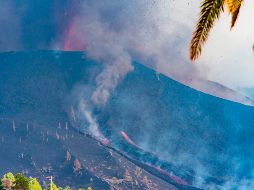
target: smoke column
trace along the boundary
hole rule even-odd
[[[245,104],[252,105],[251,101],[241,94],[212,82],[213,80],[208,73],[217,72],[213,76],[220,74],[220,78],[227,74],[227,68],[222,71],[217,71],[223,68],[221,64],[212,70],[206,66],[208,61],[204,62],[204,58],[200,59],[202,63],[190,64],[188,54],[189,43],[197,16],[200,1],[197,0],[193,1],[151,0],[129,1],[125,0],[117,1],[115,0],[108,2],[86,0],[78,5],[79,9],[65,31],[65,35],[63,45],[63,50],[84,50],[94,59],[102,62],[106,65],[111,65],[117,63],[125,66],[113,71],[107,66],[107,70],[105,74],[98,79],[98,88],[94,95],[93,101],[97,104],[105,104],[108,94],[116,87],[104,83],[99,79],[106,78],[110,72],[118,72],[120,77],[115,75],[112,80],[117,81],[132,69],[125,63],[127,59],[132,59],[172,78],[201,91],[216,96]],[[214,79],[222,84],[232,84],[232,80],[229,82],[226,76],[222,81]],[[123,63],[115,58],[120,59],[121,55],[125,57]],[[117,50],[118,56],[112,55]],[[239,87],[230,85],[234,89]],[[205,56],[208,53],[204,52]]]
[[[199,1],[190,2],[186,0],[176,2],[164,0],[142,0],[138,1],[130,0],[124,0],[100,1],[88,0],[83,2],[78,15],[74,17],[67,30],[64,45],[64,50],[85,50],[87,56],[101,65],[103,69],[96,77],[96,89],[90,88],[89,93],[85,97],[79,96],[80,104],[85,106],[78,107],[78,111],[82,113],[79,118],[88,126],[88,132],[98,139],[104,139],[99,126],[96,121],[96,110],[104,108],[107,104],[111,94],[126,75],[133,70],[131,62],[135,60],[155,70],[159,73],[165,74],[173,78],[189,84],[196,84],[196,80],[206,78],[201,72],[205,71],[195,65],[190,65],[188,59],[188,42],[191,36],[195,14],[185,13],[180,10],[186,9],[190,9],[189,4],[195,4],[199,5]],[[179,165],[188,164],[195,168],[197,177],[195,182],[197,186],[204,186],[205,180],[201,177],[208,175],[210,171],[201,164],[184,152],[180,152],[176,155],[171,155],[170,161],[175,158],[174,164]],[[233,179],[225,185],[225,189],[230,189],[237,186],[237,188],[251,187],[252,184],[248,181],[239,181]],[[150,115],[157,112],[151,108],[149,111],[142,109],[136,114],[140,114],[145,123],[154,122],[148,119]],[[152,143],[145,139],[142,143],[135,141],[139,146],[149,149]],[[172,129],[172,133],[168,135],[177,141],[179,134]],[[198,154],[202,155],[207,155],[208,150],[204,145]],[[143,100],[138,106],[144,102],[146,108],[150,103]],[[210,187],[205,186],[208,189],[216,189],[215,185]],[[85,86],[82,90],[82,94],[89,87]],[[143,110],[152,112],[144,115]],[[158,143],[163,144],[164,139],[160,139]],[[177,11],[177,7],[185,7]],[[156,152],[164,152],[160,148]],[[164,158],[169,156],[165,153]],[[126,137],[122,132],[122,137]],[[152,131],[157,129],[150,129]],[[171,12],[172,9],[176,9]]]
[[[92,113],[88,110],[90,109],[87,109],[85,104],[82,99],[79,104],[80,108],[79,109],[83,115],[83,116],[87,122],[89,127],[88,130],[89,134],[90,134],[95,138],[103,143],[103,144],[108,145],[109,143],[108,139],[105,138],[101,133],[99,129],[98,123],[97,122],[92,115]]]

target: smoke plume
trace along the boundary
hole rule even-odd
[[[126,75],[133,70],[132,62],[137,61],[157,71],[187,84],[202,86],[195,81],[202,81],[199,79],[208,79],[222,83],[234,88],[245,85],[250,86],[252,82],[249,74],[242,78],[243,73],[237,74],[239,82],[232,78],[229,81],[228,75],[229,63],[234,64],[232,56],[225,53],[226,49],[226,44],[216,58],[211,49],[208,45],[199,63],[195,64],[189,64],[188,51],[188,45],[197,15],[199,5],[200,1],[191,1],[186,0],[180,1],[156,0],[122,0],[100,1],[88,0],[83,2],[79,12],[74,18],[68,30],[71,37],[74,41],[78,41],[78,48],[84,48],[88,57],[101,64],[103,69],[96,77],[96,88],[89,89],[89,96],[81,97],[80,104],[87,105],[79,110],[83,115],[85,128],[97,138],[101,138],[101,133],[94,114],[97,109],[106,106],[111,94]],[[217,188],[215,185],[208,187],[203,177],[211,175],[219,168],[220,164],[224,163],[229,157],[219,154],[209,147],[208,139],[200,139],[199,132],[203,132],[209,134],[222,135],[225,131],[217,126],[213,129],[200,126],[200,131],[194,128],[191,135],[186,134],[190,129],[183,120],[181,131],[172,126],[169,130],[166,126],[158,141],[152,143],[151,138],[157,131],[156,125],[158,121],[164,122],[169,119],[168,111],[162,109],[163,105],[156,104],[147,100],[142,95],[142,101],[134,102],[137,108],[133,111],[134,115],[138,115],[141,122],[146,128],[146,132],[136,144],[149,151],[154,150],[163,158],[178,166],[190,166],[196,173],[195,185],[213,190]],[[225,189],[231,189],[236,186],[243,189],[252,185],[248,180],[230,179],[224,186]],[[205,163],[220,163],[214,168],[203,165],[202,160],[209,160]],[[67,37],[66,42],[68,50],[72,48],[71,40]],[[226,63],[224,67],[222,62],[218,62],[219,56],[227,57],[222,61]],[[170,118],[174,118],[178,113],[170,112]],[[237,168],[231,168],[229,172],[238,173]],[[231,91],[227,91],[228,95],[224,92],[225,98],[232,95]],[[214,63],[221,65],[214,68],[209,65]],[[157,115],[158,120],[154,121],[151,115]],[[192,144],[196,149],[189,148],[188,144]],[[239,66],[241,71],[247,68],[244,66]],[[171,140],[172,144],[170,147],[167,139]],[[216,89],[224,88],[219,84]],[[185,142],[178,142],[184,138]],[[159,115],[157,110],[162,110]],[[193,110],[198,112],[195,107],[194,106]],[[214,33],[218,34],[216,28]],[[173,125],[176,121],[172,119]],[[180,146],[184,149],[178,150]],[[248,68],[253,67],[248,64]],[[220,74],[220,78],[215,78]],[[211,88],[215,88],[211,83]],[[83,90],[88,89],[85,86]],[[183,118],[187,117],[183,114]]]

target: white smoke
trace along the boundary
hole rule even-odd
[[[211,50],[211,47],[207,46],[203,56],[199,62],[195,64],[189,64],[188,51],[188,47],[194,25],[197,18],[200,1],[196,0],[191,1],[187,0],[176,1],[164,0],[113,0],[109,1],[91,0],[86,0],[83,5],[80,12],[74,22],[74,26],[78,32],[75,38],[80,40],[85,46],[88,57],[102,64],[103,70],[96,78],[96,88],[87,99],[82,99],[83,103],[90,106],[81,109],[88,124],[90,132],[94,132],[96,137],[100,137],[99,127],[95,119],[92,114],[96,106],[102,106],[106,104],[112,92],[126,75],[133,70],[132,61],[136,60],[154,69],[158,72],[182,81],[197,84],[195,80],[202,78],[208,79],[228,85],[233,88],[249,84],[251,78],[249,72],[244,78],[240,78],[244,73],[237,73],[237,80],[233,78],[227,78],[230,70],[227,63],[232,57],[226,54],[226,44],[216,58],[222,55],[230,59],[225,59],[226,66],[221,65],[214,69],[211,65],[216,62],[215,50]],[[189,164],[193,164],[191,155],[174,155]],[[203,176],[207,172],[200,163],[196,163],[197,175]],[[196,180],[197,186],[203,186],[205,182],[200,177],[200,181]],[[234,186],[235,181],[230,184],[226,184],[225,189],[229,189]],[[243,71],[247,67],[241,66],[239,71]],[[242,181],[243,187],[249,183]],[[216,189],[214,186],[209,189]],[[218,77],[219,73],[222,78]],[[208,44],[212,44],[209,40]],[[235,70],[232,75],[237,72]],[[214,39],[212,34],[211,39]],[[214,32],[216,33],[216,27]],[[235,64],[235,62],[230,63]]]
[[[221,188],[219,189],[226,190],[236,189],[239,190],[250,190],[254,188],[254,184],[253,180],[245,179],[244,179],[240,181],[229,181]]]
[[[167,74],[174,78],[181,80],[199,76],[195,65],[190,65],[188,59],[188,41],[191,36],[190,28],[191,24],[189,12],[185,13],[178,8],[183,7],[188,8],[190,3],[186,0],[177,2],[166,0],[143,0],[137,1],[133,0],[109,1],[92,1],[88,0],[83,3],[80,12],[74,21],[73,27],[75,28],[76,33],[73,37],[81,42],[85,46],[87,55],[91,58],[103,64],[104,70],[96,78],[97,88],[92,95],[91,100],[95,105],[104,105],[107,101],[111,93],[116,87],[119,82],[129,72],[133,70],[132,61],[136,60],[156,70],[157,72]]]
[[[235,90],[244,87],[254,87],[252,74],[253,66],[252,44],[253,44],[252,36],[254,27],[249,28],[248,17],[253,11],[251,6],[248,2],[243,7],[236,27],[233,31],[229,31],[230,25],[230,19],[225,13],[212,32],[210,39],[205,47],[201,58],[196,64],[190,64],[189,59],[189,44],[194,27],[198,17],[200,1],[196,0],[191,1],[187,0],[176,1],[172,0],[127,0],[97,1],[86,0],[80,8],[80,12],[76,18],[73,26],[76,33],[72,36],[76,41],[78,38],[80,43],[84,44],[89,55],[95,60],[102,61],[108,65],[107,70],[97,81],[99,85],[92,99],[97,104],[105,104],[111,91],[115,88],[115,85],[110,86],[108,82],[104,83],[101,79],[107,76],[107,80],[111,78],[109,73],[114,73],[112,80],[117,81],[122,79],[131,69],[129,61],[136,60],[143,64],[152,68],[158,72],[168,76],[209,94],[236,101],[249,104],[247,100],[241,94],[228,93],[224,93],[223,89],[218,89],[210,83],[206,86],[206,80],[218,82]],[[108,66],[118,64],[117,71]],[[119,57],[124,57],[124,62],[121,58],[119,62]],[[236,45],[228,45],[232,43]],[[119,75],[115,73],[119,71]]]
[[[125,44],[127,43],[126,39],[109,26],[108,23],[104,23],[100,20],[102,19],[99,11],[92,10],[89,5],[85,4],[83,8],[84,11],[76,21],[77,26],[81,32],[85,37],[83,42],[86,46],[86,52],[89,57],[103,64],[104,70],[97,76],[96,80],[97,88],[93,93],[91,97],[92,102],[97,105],[104,105],[107,101],[109,97],[111,92],[115,89],[119,81],[129,72],[133,69],[132,65],[132,61],[130,55],[126,49]],[[90,36],[87,39],[86,36]]]
[[[203,54],[198,62],[198,66],[204,73],[206,78],[213,81],[216,81],[229,87],[233,89],[250,87],[254,87],[254,79],[253,75],[254,69],[254,56],[253,52],[254,38],[254,24],[250,22],[250,18],[253,18],[254,7],[252,1],[245,1],[242,7],[235,27],[230,31],[230,26],[231,18],[229,14],[225,13],[221,15],[220,20],[216,24],[212,31],[207,44],[206,45]]]
[[[93,116],[90,110],[82,99],[81,100],[79,104],[79,111],[85,119],[86,123],[87,121],[88,128],[85,129],[89,130],[87,132],[93,136],[93,137],[102,142],[107,143],[108,140],[104,137],[101,133],[99,129],[99,126],[96,120]]]

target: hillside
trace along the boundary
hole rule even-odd
[[[90,106],[89,111],[98,123],[100,135],[110,143],[97,143],[101,140],[91,129],[91,125],[84,116],[80,104],[81,100],[87,101],[87,97],[92,93],[95,87],[95,79],[98,74],[103,69],[103,65],[89,60],[86,56],[79,52],[33,51],[35,52],[13,52],[0,54],[0,137],[1,141],[0,158],[0,175],[10,171],[15,172],[24,171],[27,175],[31,174],[38,177],[51,175],[56,176],[56,182],[77,187],[90,183],[96,189],[110,189],[110,185],[116,189],[146,189],[147,185],[157,189],[193,189],[189,186],[205,188],[209,186],[221,186],[229,181],[239,181],[243,179],[251,179],[253,171],[253,155],[252,150],[254,145],[252,141],[254,107],[244,105],[208,95],[186,86],[165,76],[156,74],[154,71],[134,62],[134,71],[128,74],[112,93],[110,99],[104,107]],[[82,166],[80,170],[73,172],[74,161],[78,159]],[[71,153],[71,160],[66,159],[67,151]]]

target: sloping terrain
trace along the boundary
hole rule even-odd
[[[56,183],[63,185],[69,185],[73,187],[86,187],[91,184],[94,189],[161,189],[178,189],[163,180],[162,180],[150,174],[110,148],[104,146],[97,141],[73,128],[68,120],[68,116],[66,109],[68,96],[71,92],[72,87],[83,78],[87,68],[85,64],[91,65],[93,63],[86,63],[81,59],[82,53],[76,53],[30,52],[16,53],[15,52],[1,54],[0,95],[0,137],[1,141],[0,158],[0,175],[12,170],[13,173],[22,171],[28,175],[35,176],[44,181],[46,176],[54,175]],[[74,172],[75,164],[75,160],[78,160],[81,166]],[[70,152],[70,157],[66,155]]]
[[[54,175],[56,182],[77,187],[91,184],[96,189],[145,189],[196,189],[191,186],[208,189],[222,186],[229,181],[239,181],[243,179],[251,179],[253,171],[253,144],[251,140],[253,136],[253,122],[254,108],[208,95],[188,87],[155,72],[137,63],[133,63],[134,71],[130,73],[123,79],[112,93],[107,104],[102,107],[90,106],[89,111],[99,127],[98,131],[91,131],[91,125],[80,107],[80,102],[88,100],[88,96],[92,93],[96,85],[96,76],[103,70],[103,65],[89,60],[81,52],[73,52],[37,51],[35,52],[13,52],[0,54],[0,141],[1,145],[0,154],[0,174],[10,171],[16,172],[22,170],[30,175],[42,176]],[[99,133],[108,143],[101,141],[95,133]]]
[[[190,172],[190,176],[195,176],[192,183],[205,188],[215,185],[222,185],[228,181],[233,181],[237,183],[243,179],[251,180],[253,171],[253,156],[252,149],[254,145],[252,140],[253,136],[253,121],[254,111],[253,107],[244,105],[208,95],[197,91],[181,84],[162,75],[157,76],[153,71],[149,70],[142,66],[138,66],[133,73],[129,74],[119,86],[108,105],[98,116],[100,122],[100,126],[104,127],[105,133],[107,134],[117,142],[120,137],[119,131],[124,131],[138,146],[147,151],[152,152],[160,158],[183,168]],[[156,165],[153,160],[148,160],[141,157],[141,159]],[[158,162],[157,166],[161,167],[164,163]],[[181,173],[178,168],[174,174]]]

